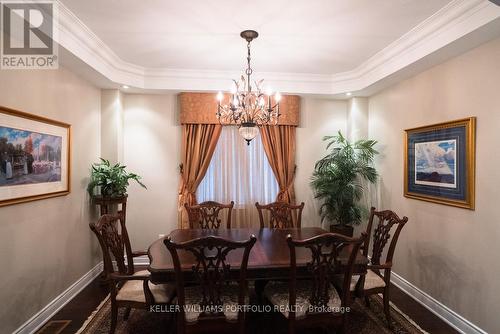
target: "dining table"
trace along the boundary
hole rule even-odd
[[[149,246],[148,253],[150,264],[148,268],[151,274],[150,279],[152,283],[161,284],[175,281],[175,273],[173,261],[170,253],[164,244],[164,240],[169,237],[175,244],[206,236],[215,236],[234,241],[244,241],[249,239],[252,234],[258,239],[250,252],[247,269],[247,279],[256,281],[279,280],[287,280],[290,275],[290,251],[286,239],[289,234],[294,239],[306,239],[328,232],[320,227],[305,227],[300,228],[279,229],[259,228],[204,229],[175,229],[168,236],[158,239]],[[194,282],[196,278],[192,269],[196,262],[194,255],[187,251],[179,250],[178,253],[185,282]],[[297,277],[308,276],[307,263],[311,261],[311,251],[305,248],[298,248],[296,253],[297,269]],[[230,265],[231,271],[237,277],[242,258],[243,249],[237,249],[227,254],[226,263]],[[353,274],[366,274],[368,259],[359,251],[354,261]],[[338,256],[339,266],[337,266],[338,273],[341,274],[348,260],[351,245],[344,247]]]

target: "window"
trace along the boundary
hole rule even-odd
[[[205,176],[197,190],[197,198],[198,202],[211,200],[223,203],[236,202],[233,210],[232,225],[236,227],[258,226],[259,222],[255,202],[264,203],[274,202],[278,193],[279,189],[275,176],[270,166],[259,134],[248,146],[245,141],[239,134],[237,126],[224,126],[213,156]]]

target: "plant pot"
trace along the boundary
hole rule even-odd
[[[95,201],[120,201],[128,197],[128,194],[124,194],[122,195],[115,196],[103,195],[93,195],[92,198]]]
[[[106,214],[113,214],[121,210],[125,215],[125,209],[128,196],[127,194],[123,194],[125,195],[112,197],[108,196],[96,195],[92,197],[93,203],[99,206],[101,215]],[[118,205],[121,205],[121,209],[119,209]]]
[[[352,226],[346,225],[334,224],[336,225],[331,224],[333,225],[330,225],[330,232],[340,234],[349,237],[353,237],[353,233],[354,229]]]

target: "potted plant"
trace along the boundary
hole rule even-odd
[[[331,223],[330,230],[336,233],[352,236],[354,224],[359,224],[366,209],[359,202],[365,190],[362,179],[374,184],[379,176],[373,165],[374,156],[379,153],[373,148],[377,141],[371,140],[359,140],[353,143],[349,142],[340,131],[334,136],[325,136],[322,140],[327,142],[327,155],[316,163],[311,182],[315,197],[321,201],[320,211],[321,222],[327,221]]]
[[[140,181],[141,177],[135,173],[130,173],[125,170],[126,166],[124,166],[119,163],[112,165],[109,160],[100,158],[101,162],[93,164],[91,170],[91,178],[87,189],[89,193],[93,198],[98,197],[115,199],[118,198],[126,197],[127,188],[129,185],[129,180],[134,180],[145,189],[147,187]],[[96,194],[96,189],[99,189],[99,194]]]

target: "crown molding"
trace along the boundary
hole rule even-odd
[[[336,91],[340,87],[346,91],[354,91],[363,89],[392,74],[414,63],[492,21],[500,17],[500,8],[486,0],[454,0],[401,37],[373,56],[354,70],[333,76],[333,90]]]
[[[486,0],[454,0],[401,37],[383,49],[353,70],[334,74],[323,74],[260,72],[256,76],[264,77],[274,87],[279,87],[282,92],[298,94],[337,94],[360,91],[399,71],[500,17],[500,7]],[[148,68],[125,62],[64,5],[57,1],[59,7],[58,34],[55,35],[59,44],[112,82],[142,89],[160,90],[211,91],[224,89],[229,85],[230,79],[241,75],[240,71],[225,71],[163,68],[165,69]]]

